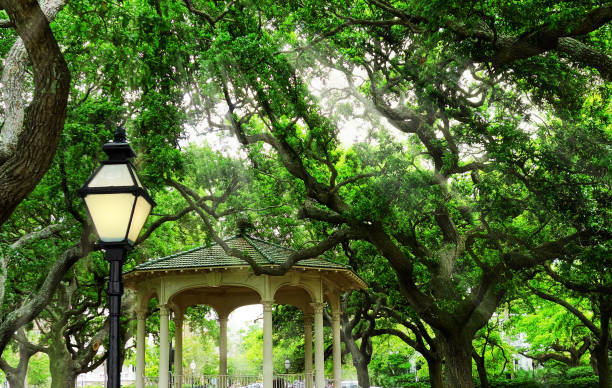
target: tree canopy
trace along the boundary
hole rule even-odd
[[[158,203],[128,260],[128,266],[199,244],[217,242],[229,253],[251,264],[254,274],[282,275],[301,260],[325,254],[350,265],[371,287],[363,293],[344,296],[343,341],[358,371],[386,363],[372,346],[399,342],[425,357],[432,387],[474,387],[474,370],[482,386],[509,370],[510,332],[526,333],[530,348],[519,351],[543,364],[551,359],[573,368],[590,360],[601,387],[610,387],[610,329],[612,206],[612,84],[612,4],[604,1],[485,1],[294,0],[286,1],[130,0],[118,3],[79,0],[1,1],[0,53],[3,57],[0,159],[0,354],[10,342],[28,360],[35,350],[62,353],[66,357],[64,374],[71,376],[101,361],[85,350],[104,333],[104,321],[90,317],[106,303],[96,295],[105,281],[92,227],[75,192],[101,158],[100,147],[117,126],[125,126],[138,155],[135,165]],[[259,236],[298,248],[285,264],[272,268],[259,267],[246,253],[230,249],[222,239],[247,218]],[[27,341],[23,329],[41,323],[55,331],[81,327],[83,336],[45,337],[39,345]],[[556,341],[531,328],[530,318],[540,323],[561,337]],[[368,373],[360,373],[360,386],[370,386]],[[73,286],[85,282],[90,287],[73,295]],[[375,377],[392,385],[396,379]]]

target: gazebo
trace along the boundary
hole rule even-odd
[[[286,304],[298,307],[304,314],[305,372],[306,388],[313,382],[312,357],[312,329],[314,320],[314,382],[316,388],[324,388],[324,354],[323,311],[327,303],[330,307],[332,319],[333,349],[333,371],[334,387],[341,387],[340,308],[340,294],[345,291],[365,288],[366,284],[348,267],[324,257],[319,257],[300,261],[282,276],[255,275],[251,267],[243,260],[226,254],[220,245],[214,244],[209,246],[197,248],[140,264],[123,276],[125,285],[136,292],[137,335],[136,388],[144,388],[145,362],[145,323],[147,307],[150,299],[154,297],[158,300],[160,312],[160,325],[159,388],[168,388],[170,383],[168,368],[169,362],[169,323],[170,311],[174,311],[175,340],[174,374],[180,382],[183,375],[182,350],[182,328],[184,313],[189,306],[204,304],[212,307],[217,312],[220,331],[219,350],[219,387],[227,388],[223,381],[227,381],[227,322],[229,314],[238,307],[261,303],[263,307],[263,388],[273,388],[272,308],[274,304]],[[244,232],[224,240],[227,245],[249,255],[261,266],[274,267],[284,262],[295,250],[254,238]]]

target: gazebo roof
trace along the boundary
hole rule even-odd
[[[211,245],[199,247],[143,263],[135,267],[129,272],[157,270],[169,270],[195,268],[244,267],[250,264],[239,258],[227,255],[221,246],[215,243]],[[224,240],[228,246],[244,252],[254,259],[256,263],[263,266],[270,265],[279,265],[287,260],[289,256],[297,251],[292,249],[268,242],[244,234],[234,236]],[[325,257],[318,257],[302,260],[295,264],[295,267],[304,267],[324,269],[334,269],[351,270],[350,267]]]

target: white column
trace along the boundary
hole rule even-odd
[[[314,353],[315,363],[315,388],[325,388],[324,363],[324,353],[323,318],[323,310],[326,304],[322,303],[311,303],[314,311],[314,321],[315,343],[315,349]]]
[[[159,377],[158,388],[169,388],[169,376],[168,372],[169,360],[169,314],[170,308],[166,305],[159,305],[160,313],[160,330],[159,337],[160,341],[159,362]]]
[[[226,375],[228,374],[227,361],[227,330],[228,316],[219,316],[219,361],[220,387],[227,387],[227,379]]]
[[[306,388],[312,388],[312,326],[313,318],[312,314],[304,314],[304,352],[305,364],[304,368],[306,380]]]
[[[144,388],[145,362],[145,356],[146,348],[145,350],[146,324],[146,310],[136,310],[137,320],[137,327],[136,350],[136,388]]]
[[[340,325],[340,320],[341,312],[332,312],[332,324],[333,346],[333,369],[334,387],[341,387],[342,376],[341,357],[341,348]]]
[[[182,355],[183,333],[183,322],[184,316],[182,312],[175,314],[175,351],[174,362],[175,384],[175,388],[181,388],[182,384],[185,380],[183,374]]]
[[[262,300],[264,318],[263,327],[263,378],[264,388],[273,388],[273,358],[272,325],[272,314],[273,300]]]

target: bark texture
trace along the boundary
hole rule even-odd
[[[34,188],[51,165],[65,120],[67,100],[70,86],[70,74],[63,56],[49,26],[49,22],[41,10],[37,2],[33,0],[0,0],[0,6],[8,13],[9,17],[22,41],[32,66],[34,86],[33,98],[26,111],[21,129],[13,152],[7,152],[0,160],[0,224],[5,222],[17,206]],[[6,108],[11,109],[10,102]]]
[[[472,336],[460,335],[458,332],[444,338],[443,344],[445,356],[445,366],[444,370],[446,383],[448,387],[465,388],[470,388],[474,387],[474,382],[472,376],[472,344],[471,346]]]

